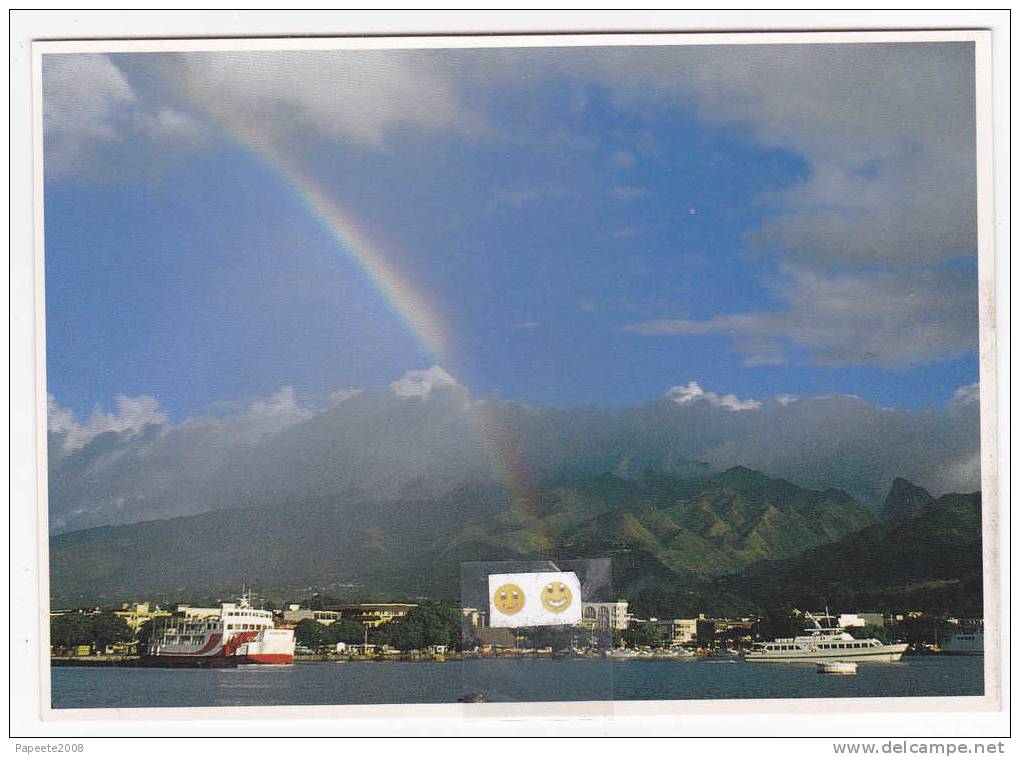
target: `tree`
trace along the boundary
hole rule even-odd
[[[803,633],[803,623],[794,618],[791,610],[787,608],[773,608],[766,609],[764,616],[756,623],[756,634],[759,639],[770,640],[780,638],[791,638]]]
[[[328,626],[324,627],[323,640],[326,644],[333,645],[341,642],[348,644],[358,644],[363,643],[365,635],[365,626],[361,623],[357,621],[345,618],[342,618]]]
[[[90,644],[92,640],[88,628],[88,618],[83,613],[71,612],[65,614],[51,617],[51,626],[50,630],[51,644],[67,649],[83,644]]]
[[[159,631],[160,627],[159,620],[155,619],[149,619],[142,623],[136,631],[135,636],[138,641],[139,649],[144,651],[148,646],[154,635]]]
[[[661,631],[658,623],[647,622],[637,624],[623,632],[623,639],[630,647],[649,646],[655,646],[661,641]]]
[[[67,649],[79,645],[89,645],[102,649],[113,643],[131,641],[134,637],[124,619],[110,612],[91,614],[72,612],[62,615],[51,617],[51,644]]]
[[[295,629],[295,638],[297,643],[310,649],[318,651],[326,642],[325,627],[314,619],[306,618],[298,623]]]
[[[885,626],[869,625],[862,627],[848,629],[850,634],[857,639],[863,639],[874,638],[884,643],[889,643],[890,637],[888,629]]]
[[[88,628],[91,640],[99,650],[118,642],[128,642],[134,640],[134,635],[124,619],[111,612],[105,612],[90,617]]]
[[[425,602],[413,608],[402,618],[383,624],[373,631],[371,640],[375,643],[388,645],[403,650],[422,649],[432,645],[459,646],[461,635],[461,617],[458,608],[438,602]]]

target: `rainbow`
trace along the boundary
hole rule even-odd
[[[231,134],[239,146],[262,162],[292,190],[307,210],[354,261],[423,348],[447,371],[456,358],[452,353],[453,331],[441,316],[441,309],[408,277],[356,222],[300,164],[273,146],[271,142],[241,125],[226,124],[207,108],[207,112]],[[525,512],[531,511],[537,491],[534,474],[522,454],[520,441],[513,438],[499,421],[499,413],[491,401],[473,402],[466,415],[473,421],[493,470],[513,503]],[[454,379],[467,386],[454,375]]]
[[[388,255],[372,242],[368,234],[295,162],[277,150],[263,147],[262,156],[270,167],[290,186],[308,211],[320,223],[359,266],[367,278],[383,296],[409,330],[432,356],[441,362],[449,362],[451,357],[449,339],[451,331],[443,322],[437,307],[425,297],[418,287],[391,262]]]

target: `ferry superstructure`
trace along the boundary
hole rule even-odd
[[[885,644],[877,639],[857,639],[836,625],[835,616],[806,613],[805,617],[811,624],[806,634],[792,638],[781,638],[768,642],[757,642],[745,656],[747,662],[813,662],[836,661],[869,662],[898,662],[909,645],[904,643],[896,644]]]
[[[155,631],[141,659],[142,664],[172,667],[230,667],[242,664],[288,664],[293,662],[295,647],[294,630],[275,628],[272,612],[252,606],[247,595],[235,603],[222,603],[220,607],[169,619]]]

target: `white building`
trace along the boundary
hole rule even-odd
[[[863,628],[869,625],[880,626],[884,625],[884,616],[877,613],[855,613],[853,614],[842,614],[838,616],[838,625],[842,628]]]
[[[308,619],[314,620],[323,625],[329,625],[337,621],[341,618],[341,613],[337,611],[302,609],[298,606],[291,604],[287,610],[283,611],[283,619],[295,623]]]
[[[582,602],[582,609],[581,613],[582,623],[600,629],[627,630],[629,618],[628,609],[628,602],[623,600],[614,602]]]
[[[669,626],[669,642],[673,645],[680,645],[689,644],[698,641],[699,622],[704,625],[705,621],[702,617],[692,619],[674,619]]]
[[[194,607],[184,604],[178,604],[177,609],[178,613],[182,615],[189,620],[207,617],[220,617],[222,608],[218,607],[213,608],[209,607]]]
[[[840,614],[838,617],[838,626],[842,628],[863,628],[866,624],[865,620],[856,614]]]

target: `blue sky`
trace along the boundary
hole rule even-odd
[[[853,394],[887,407],[942,407],[957,388],[977,381],[976,240],[974,229],[972,48],[945,44],[777,48],[457,51],[68,56],[45,60],[47,377],[50,394],[82,416],[123,396],[151,395],[172,419],[206,413],[218,404],[268,396],[286,385],[313,399],[343,388],[384,386],[408,371],[439,362],[477,397],[492,392],[528,403],[622,405],[653,398],[692,379],[716,393],[741,396]],[[277,163],[283,155],[359,224],[436,310],[448,334],[449,354],[431,355],[340,240],[316,217]]]

